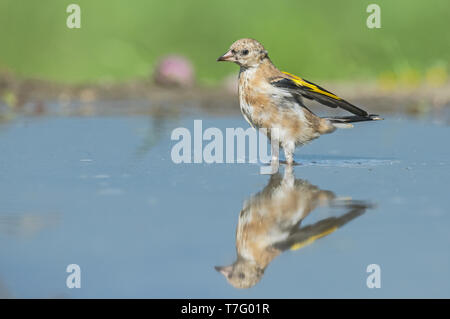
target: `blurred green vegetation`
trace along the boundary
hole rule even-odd
[[[282,69],[301,75],[308,79],[345,80],[377,79],[389,87],[391,82],[403,82],[407,85],[420,83],[425,79],[437,84],[447,81],[449,67],[450,43],[450,0],[395,0],[363,1],[359,0],[331,1],[248,1],[238,0],[216,1],[209,0],[193,1],[180,0],[168,1],[138,0],[0,0],[0,69],[25,77],[39,78],[68,83],[93,83],[101,81],[114,82],[147,77],[160,56],[171,53],[184,54],[193,61],[200,84],[215,83],[228,74],[237,72],[237,66],[216,62],[216,58],[224,52],[235,39],[252,36],[264,44],[275,64]],[[66,8],[71,2],[81,6],[81,29],[67,29],[66,24]],[[372,2],[381,6],[381,29],[368,29],[366,8]]]

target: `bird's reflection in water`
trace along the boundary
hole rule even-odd
[[[357,201],[341,198],[337,198],[333,192],[321,189],[305,180],[295,178],[292,171],[292,167],[287,166],[283,177],[279,174],[271,176],[269,183],[263,190],[246,201],[239,217],[236,233],[236,242],[237,258],[235,262],[228,266],[215,266],[216,270],[223,274],[229,283],[236,288],[251,288],[260,281],[265,270],[272,260],[286,250],[296,250],[312,243],[316,240],[330,234],[345,224],[364,213],[371,206],[367,202]],[[320,206],[343,208],[346,212],[337,217],[328,217],[306,226],[301,226],[302,221],[315,209]]]

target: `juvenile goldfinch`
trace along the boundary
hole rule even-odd
[[[283,178],[279,173],[272,175],[268,184],[262,191],[248,199],[244,204],[239,216],[236,232],[236,246],[237,258],[233,264],[226,266],[218,266],[214,268],[223,275],[231,285],[237,288],[251,288],[260,281],[270,263],[279,255],[288,250],[297,250],[311,244],[320,238],[324,238],[352,220],[362,215],[372,205],[361,201],[346,200],[338,198],[330,191],[321,189],[305,180],[295,178],[292,166],[287,166]],[[302,225],[303,220],[319,206],[344,208],[345,212],[339,216],[333,216],[321,219],[313,224]]]
[[[380,120],[379,116],[371,115],[334,94],[315,84],[292,74],[278,70],[271,61],[266,50],[257,40],[246,38],[234,42],[226,53],[217,59],[236,63],[240,66],[238,90],[241,112],[248,123],[255,128],[265,128],[270,140],[272,131],[277,133],[278,145],[272,145],[272,164],[276,162],[278,171],[278,147],[283,147],[285,154],[286,162],[292,165],[294,161],[293,154],[296,147],[307,143],[323,134],[331,133],[337,128],[347,128],[353,126],[348,123],[363,121]],[[320,103],[333,108],[339,107],[353,114],[352,116],[320,118],[303,104],[303,98],[314,100]]]

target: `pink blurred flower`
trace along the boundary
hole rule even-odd
[[[163,57],[156,67],[154,75],[155,83],[166,86],[189,87],[193,86],[195,81],[194,76],[194,70],[192,65],[190,61],[186,58],[182,56],[174,55],[168,55],[170,56]]]

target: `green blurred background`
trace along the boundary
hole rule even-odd
[[[182,54],[191,59],[195,67],[199,83],[206,85],[216,83],[228,74],[237,72],[238,67],[216,62],[216,58],[225,51],[234,40],[244,37],[255,37],[266,46],[273,61],[278,67],[314,80],[367,80],[398,81],[420,86],[423,81],[438,84],[448,81],[450,45],[450,0],[407,0],[365,1],[357,0],[335,1],[251,1],[233,0],[219,1],[203,0],[199,1],[105,0],[0,0],[0,69],[22,77],[30,77],[66,83],[122,82],[131,79],[148,77],[159,57],[172,53]],[[381,29],[366,28],[367,7],[371,2],[381,6]],[[81,29],[68,29],[66,8],[71,2],[81,6]]]

